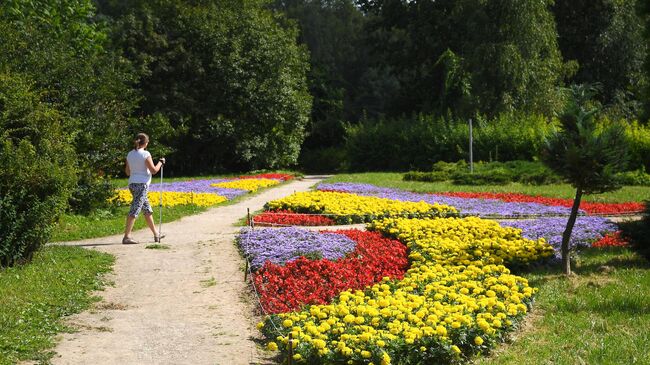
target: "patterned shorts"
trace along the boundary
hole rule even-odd
[[[133,198],[130,209],[129,214],[130,216],[137,217],[142,210],[145,215],[149,215],[153,214],[153,210],[150,204],[147,196],[148,190],[148,184],[142,183],[130,183],[128,186]]]

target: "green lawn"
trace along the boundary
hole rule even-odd
[[[52,242],[71,241],[105,236],[118,234],[124,231],[125,225],[125,220],[129,210],[127,206],[117,207],[114,211],[108,210],[102,210],[94,212],[87,216],[66,214],[61,217],[59,223],[50,240]],[[183,205],[172,207],[163,207],[163,232],[164,230],[164,224],[178,219],[184,216],[195,214],[206,211],[207,208],[190,205]],[[136,221],[134,229],[146,228],[146,224],[144,218],[140,216]],[[158,226],[159,220],[159,206],[154,207],[154,220]]]
[[[53,232],[50,242],[59,242],[93,238],[118,234],[124,231],[126,217],[129,211],[129,207],[118,207],[114,209],[96,211],[86,216],[65,214],[61,217],[58,225]],[[186,216],[200,213],[205,211],[209,208],[188,205],[163,208],[163,232],[165,223],[171,222]],[[238,176],[239,175],[218,175],[194,177],[188,177],[164,178],[164,182],[185,181],[193,179],[214,179]],[[233,204],[279,185],[260,189],[253,193],[245,194],[234,199],[218,204],[223,205]],[[128,184],[128,179],[116,179],[111,181],[116,188],[125,188]],[[134,229],[141,229],[147,227],[143,217],[138,217]],[[158,206],[154,206],[154,220],[158,226],[160,210]],[[300,177],[299,173],[281,170],[272,173],[289,173]],[[156,176],[152,180],[152,184],[156,183]],[[255,174],[264,172],[254,172],[248,174]]]
[[[493,185],[473,186],[455,185],[448,182],[424,182],[402,181],[403,173],[359,173],[335,175],[324,182],[342,182],[365,183],[394,188],[398,188],[418,192],[444,192],[453,191],[476,192],[508,192],[562,198],[574,198],[575,190],[567,184],[542,185],[538,186],[513,183],[506,185]],[[613,192],[595,195],[586,195],[583,199],[587,201],[600,202],[638,202],[650,199],[650,187],[638,186],[626,186],[621,189]]]
[[[544,271],[525,274],[532,286],[539,288],[533,309],[524,326],[513,334],[513,342],[499,347],[492,355],[476,361],[476,365],[499,364],[650,364],[650,266],[647,260],[626,248],[607,249],[591,249],[581,253],[574,268],[575,276],[567,278],[555,271]]]
[[[54,338],[57,333],[71,330],[62,323],[62,317],[83,311],[99,298],[91,296],[91,292],[102,288],[105,284],[102,279],[102,274],[111,270],[114,259],[111,255],[76,247],[47,246],[36,253],[32,263],[22,266],[0,270],[0,365],[16,364],[21,360],[34,360],[44,364],[54,355],[50,350],[55,344]]]

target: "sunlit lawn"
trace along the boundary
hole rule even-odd
[[[514,333],[512,343],[500,346],[493,355],[475,362],[478,364],[650,364],[650,266],[647,260],[629,249],[613,248],[609,249],[591,249],[581,253],[574,268],[576,275],[567,279],[556,270],[539,271],[525,274],[532,286],[539,287],[532,313],[528,317],[526,325],[519,331]]]
[[[326,180],[326,182],[343,182],[366,183],[382,186],[402,189],[419,192],[446,192],[453,191],[476,192],[506,192],[562,198],[573,198],[576,190],[567,184],[542,185],[538,186],[513,183],[506,185],[486,185],[478,186],[456,185],[449,182],[424,182],[402,181],[403,173],[383,173],[364,173],[336,175]],[[584,196],[583,200],[598,202],[638,202],[650,199],[650,187],[640,186],[626,186],[619,190],[603,194]]]
[[[115,208],[98,210],[88,215],[76,215],[66,214],[61,217],[58,225],[53,232],[51,242],[69,241],[113,235],[123,232],[129,208],[123,206]],[[197,214],[205,211],[209,208],[188,205],[183,206],[163,207],[163,224],[177,220],[185,216]],[[235,177],[240,175],[213,175],[209,176],[163,178],[163,182],[167,183],[172,182],[205,179],[216,179],[228,177]],[[218,204],[223,205],[233,204],[279,185],[260,189],[253,193],[245,194],[234,199]],[[116,188],[125,188],[128,184],[128,179],[116,179],[111,181]],[[136,221],[134,229],[146,228],[145,220],[140,217]],[[160,207],[154,206],[154,220],[158,225],[160,213]],[[272,171],[276,173],[290,173],[297,175],[294,171]],[[152,185],[160,182],[155,175],[152,179]]]
[[[63,317],[83,311],[99,298],[92,296],[92,291],[101,289],[104,284],[101,274],[110,270],[114,260],[113,256],[77,247],[47,246],[36,253],[32,262],[27,265],[0,270],[0,365],[18,364],[20,360],[35,360],[45,365],[53,355],[50,349],[54,346],[56,333],[70,330],[62,321]]]

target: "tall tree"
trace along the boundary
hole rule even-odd
[[[650,120],[650,50],[647,50],[644,66],[645,76],[645,82],[643,96],[643,100],[645,100],[644,107],[644,120]],[[639,1],[637,4],[637,10],[642,22],[644,26],[643,38],[646,45],[650,44],[650,3],[646,1]]]
[[[603,87],[603,91],[598,97],[603,104],[613,105],[615,113],[621,117],[634,118],[638,115],[640,106],[640,91],[647,79],[642,71],[644,58],[648,50],[648,42],[643,40],[643,23],[636,11],[637,6],[648,2],[636,0],[556,0],[553,9],[557,24],[560,49],[565,60],[577,62],[577,72],[566,81],[570,83],[600,83]]]
[[[340,148],[344,141],[345,132],[344,127],[346,121],[354,122],[360,119],[363,111],[358,102],[360,87],[360,81],[366,70],[370,60],[366,55],[368,46],[363,41],[365,18],[361,12],[355,5],[353,0],[276,0],[273,7],[284,13],[297,24],[299,31],[299,42],[307,46],[310,56],[310,68],[307,76],[310,93],[313,97],[313,106],[309,123],[306,131],[307,135],[301,151],[300,163],[303,167],[311,170],[318,169],[333,171],[340,163],[333,151]]]
[[[476,112],[492,115],[511,110],[550,113],[558,107],[559,99],[556,88],[560,83],[564,69],[556,42],[557,35],[554,21],[549,9],[553,1],[481,0],[420,0],[414,1],[392,0],[362,1],[362,8],[368,13],[371,42],[375,47],[374,56],[399,80],[400,90],[391,104],[391,114],[418,112],[445,114],[449,111],[453,114]]]
[[[0,54],[0,66],[20,74],[34,83],[34,88],[45,96],[44,101],[70,118],[73,122],[66,125],[66,132],[73,136],[78,162],[78,186],[72,199],[73,208],[83,211],[105,202],[110,190],[101,176],[115,171],[116,161],[122,161],[128,118],[137,98],[130,84],[133,80],[133,75],[124,59],[110,50],[105,27],[94,20],[95,8],[91,0],[10,0],[0,3],[0,20],[5,25],[0,34],[0,44],[3,50]]]
[[[591,86],[578,85],[570,88],[567,105],[560,117],[561,129],[550,136],[542,153],[542,161],[561,176],[576,189],[575,196],[571,211],[562,239],[561,250],[563,271],[567,275],[571,275],[570,252],[569,243],[578,212],[581,200],[584,194],[596,194],[614,190],[621,188],[614,175],[625,167],[627,151],[624,129],[616,123],[605,125],[599,125],[597,119],[600,109],[593,104],[593,98],[596,94],[596,89]]]
[[[118,0],[100,1],[100,12],[114,19],[114,39],[135,66],[141,78],[138,87],[144,97],[138,108],[141,115],[161,115],[169,120],[175,132],[161,137],[176,151],[172,157],[169,169],[177,173],[203,173],[237,169],[277,168],[294,164],[298,155],[311,105],[306,83],[307,53],[296,43],[297,31],[279,15],[267,10],[268,2],[261,0],[244,0],[238,1],[216,0],[193,2],[177,0],[136,1]],[[174,164],[174,159],[183,162]]]

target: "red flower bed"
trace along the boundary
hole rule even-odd
[[[294,176],[290,174],[278,173],[267,173],[263,174],[249,175],[244,175],[237,177],[240,179],[276,179],[284,181],[290,180],[294,178]]]
[[[276,225],[289,226],[325,226],[334,225],[337,223],[330,218],[319,215],[294,213],[290,211],[276,211],[264,212],[258,215],[253,218],[255,225],[264,226],[272,226]]]
[[[362,289],[380,281],[386,276],[396,279],[402,279],[408,265],[407,250],[405,245],[396,240],[384,238],[380,233],[355,230],[344,230],[336,233],[344,234],[357,242],[357,248],[341,260],[331,261],[326,259],[312,260],[302,257],[283,266],[278,265],[268,262],[253,275],[254,282],[259,292],[264,309],[270,313],[279,313],[297,310],[306,304],[325,304],[343,291],[350,289]]]
[[[500,193],[478,192],[445,192],[436,194],[464,198],[497,199],[508,202],[516,202],[537,203],[552,206],[557,206],[572,207],[573,199],[565,199],[536,196],[514,193]],[[635,213],[643,211],[644,207],[643,203],[632,202],[624,203],[598,203],[582,201],[579,207],[589,214],[620,214]]]
[[[628,242],[621,236],[621,231],[616,231],[618,232],[609,233],[599,240],[593,243],[591,247],[598,247],[596,248],[605,247],[614,247],[627,246]]]

